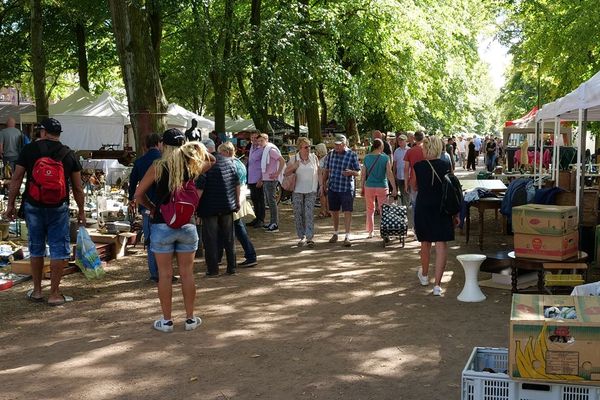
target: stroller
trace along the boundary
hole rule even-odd
[[[399,204],[398,204],[397,197],[394,201],[387,204],[382,204],[381,208],[382,208],[380,228],[380,233],[383,240],[383,247],[385,247],[390,241],[392,237],[398,237],[403,248],[405,244],[405,238],[407,234],[408,224],[407,207]]]

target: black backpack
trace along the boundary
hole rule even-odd
[[[451,172],[446,173],[443,178],[440,178],[432,164],[428,161],[433,173],[442,184],[442,196],[440,208],[441,213],[453,216],[459,213],[462,207],[463,199],[463,193],[461,184],[457,177]]]

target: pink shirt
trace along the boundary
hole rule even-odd
[[[277,180],[277,177],[273,179],[271,175],[277,172],[279,168],[279,160],[281,156],[277,149],[271,148],[270,153],[269,151],[269,156],[266,167],[266,171],[262,175],[262,181],[272,181]]]

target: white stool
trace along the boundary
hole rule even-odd
[[[462,292],[457,297],[458,301],[469,302],[479,302],[484,300],[487,298],[480,289],[478,282],[478,277],[479,267],[486,258],[486,255],[476,254],[465,254],[457,256],[457,260],[462,264],[465,274],[465,284]]]

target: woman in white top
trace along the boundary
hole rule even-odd
[[[310,148],[310,140],[304,136],[297,139],[297,153],[289,161],[285,170],[284,175],[296,174],[296,179],[295,188],[292,195],[292,200],[296,231],[299,239],[298,246],[300,247],[306,245],[311,248],[315,246],[313,240],[314,232],[314,211],[317,194],[318,178],[318,160],[315,154],[311,153]]]

